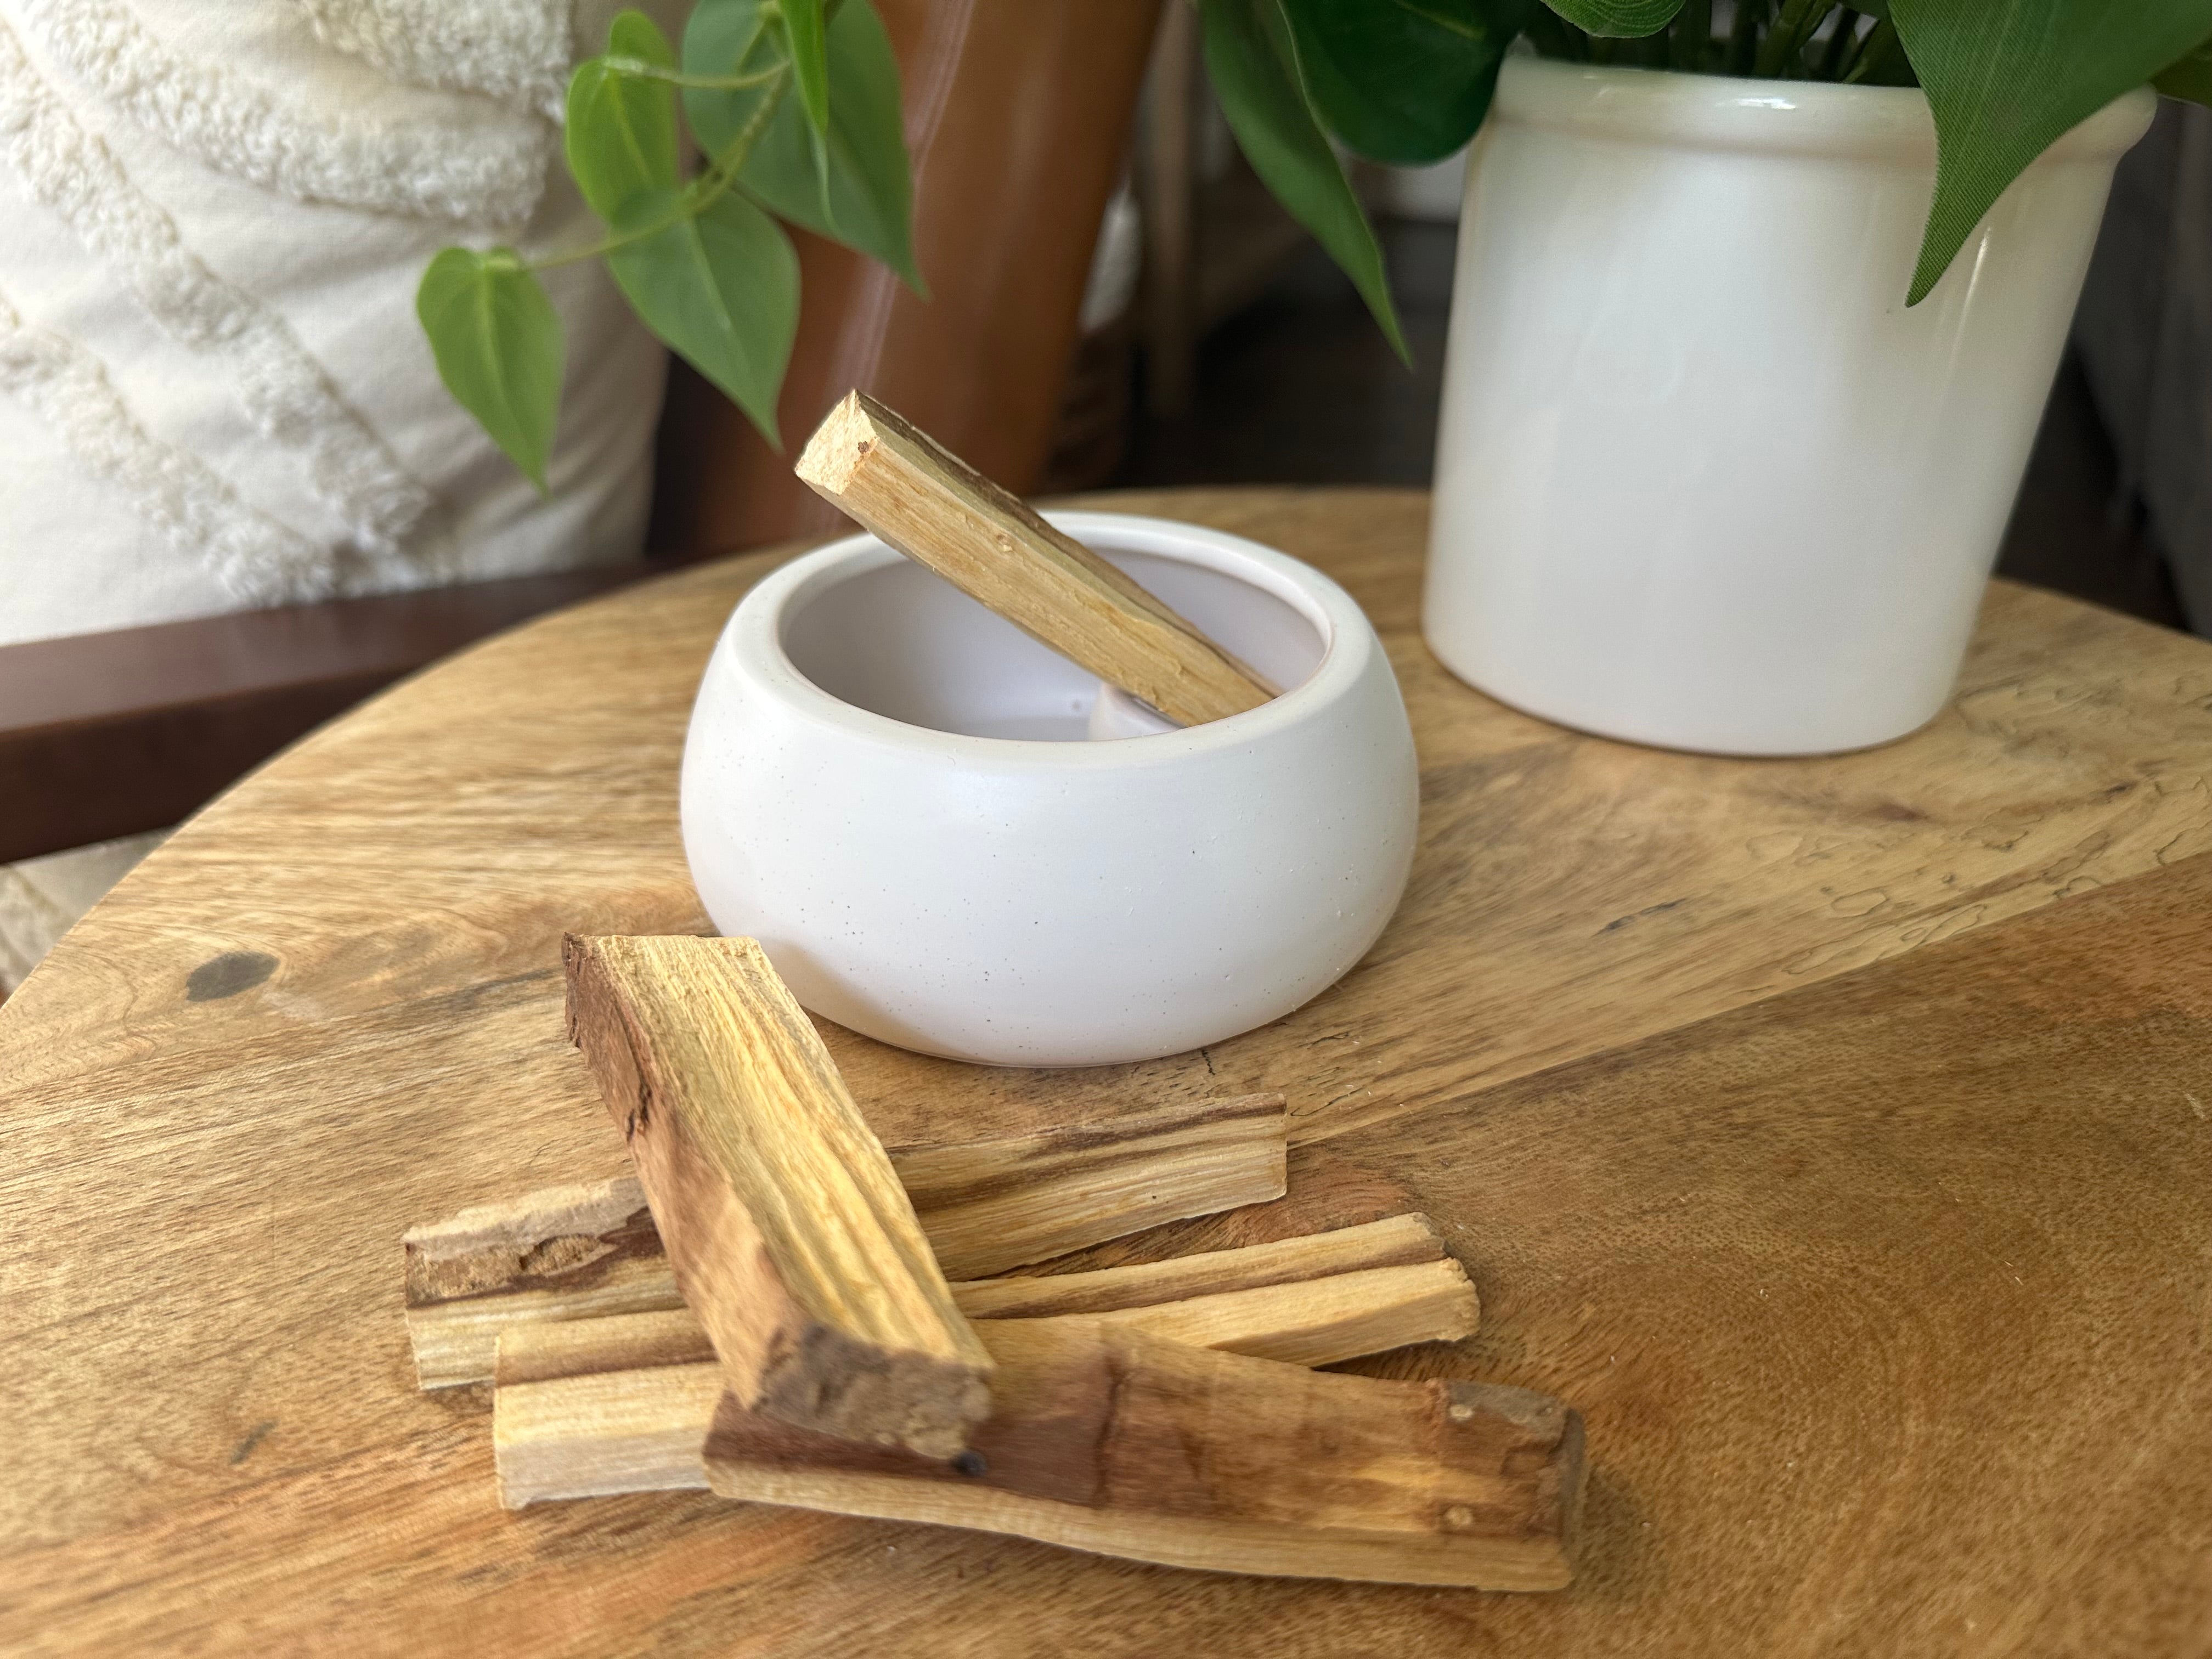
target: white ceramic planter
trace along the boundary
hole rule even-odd
[[[1932,719],[1949,696],[2065,337],[2117,160],[2143,132],[2155,104],[2148,90],[2124,96],[2065,137],[2007,191],[1930,296],[1909,312],[1904,304],[1934,183],[1936,145],[1925,99],[1916,90],[1761,82],[1575,66],[1519,57],[1508,62],[1469,166],[1444,385],[1424,627],[1432,649],[1455,674],[1507,702],[1574,727],[1649,744],[1752,756],[1839,750],[1888,741]]]
[[[1139,1060],[1198,1047],[1279,1018],[1352,968],[1382,929],[1403,889],[1416,840],[1417,767],[1401,699],[1379,641],[1349,596],[1308,566],[1243,538],[1162,520],[1080,512],[1051,515],[1286,690],[1261,709],[1199,727],[1086,742],[1098,683],[936,577],[866,536],[834,543],[772,574],[742,601],[709,661],[684,750],[681,809],[687,858],[707,910],[723,933],[756,936],[807,1008],[887,1042],[958,1059],[1060,1066]],[[1107,710],[1102,731],[1145,731],[1142,712]]]

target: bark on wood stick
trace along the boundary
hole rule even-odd
[[[860,1116],[813,1027],[753,940],[689,938],[569,938],[564,943],[570,1030],[627,1140],[679,1288],[710,1338],[732,1391],[749,1408],[812,1430],[943,1456],[959,1450],[969,1426],[988,1412],[990,1358],[958,1310],[890,1161]]]
[[[705,1485],[702,1450],[718,1395],[668,1373],[696,1369],[713,1352],[697,1322],[680,1310],[511,1327],[499,1337],[493,1433],[502,1503],[512,1508],[533,1501],[630,1491],[695,1488]],[[1471,1335],[1479,1322],[1479,1303],[1456,1262],[1437,1261],[1376,1268],[1073,1317],[1123,1325],[1188,1343],[1302,1364],[1326,1364],[1414,1343]]]
[[[634,1176],[541,1189],[508,1201],[469,1207],[444,1220],[416,1225],[404,1234],[406,1322],[420,1387],[433,1390],[491,1380],[495,1343],[501,1329],[517,1322],[588,1319],[683,1307],[644,1194]]]
[[[1406,1382],[1334,1374],[1188,1346],[1092,1320],[1001,1321],[980,1327],[998,1360],[992,1416],[972,1433],[969,1453],[953,1464],[837,1441],[749,1413],[726,1395],[706,1445],[710,1486],[727,1498],[1006,1533],[1097,1553],[1202,1570],[1522,1590],[1559,1589],[1571,1577],[1571,1545],[1583,1475],[1581,1418],[1559,1400],[1521,1389],[1467,1382]]]
[[[995,1273],[1170,1221],[1279,1198],[1285,1192],[1285,1109],[1279,1093],[1189,1102],[998,1139],[894,1146],[887,1149],[944,1272],[965,1279]],[[641,1185],[624,1176],[611,1182],[544,1189],[410,1229],[405,1237],[408,1328],[422,1387],[437,1389],[491,1381],[497,1334],[508,1324],[681,1308]],[[1441,1255],[1440,1243],[1425,1256],[1404,1240],[1352,1247],[1282,1279]],[[1201,1292],[1201,1280],[1172,1290],[1167,1279],[1152,1301]]]
[[[1050,647],[1187,727],[1258,707],[1273,695],[1260,677],[1110,562],[1052,526],[1016,497],[977,473],[884,405],[854,391],[838,404],[813,434],[797,464],[797,476],[888,544],[940,574]]]

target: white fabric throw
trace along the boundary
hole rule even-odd
[[[501,575],[629,557],[641,542],[664,357],[594,263],[546,274],[569,348],[562,427],[543,500],[445,393],[413,313],[414,289],[432,252],[452,242],[548,251],[599,235],[558,161],[557,104],[570,59],[602,39],[614,1],[482,0],[0,0],[0,644],[270,604]],[[664,27],[680,21],[681,0],[663,0]]]

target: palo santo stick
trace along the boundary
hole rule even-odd
[[[1017,498],[971,469],[892,411],[855,391],[837,405],[812,435],[796,466],[798,477],[886,544],[940,574],[1050,647],[1186,727],[1260,707],[1273,695],[1259,677],[1117,568],[1053,526]]]
[[[512,1508],[533,1501],[640,1490],[690,1489],[705,1484],[702,1452],[715,1398],[667,1374],[706,1358],[712,1351],[689,1314],[678,1311],[511,1328],[499,1337],[493,1433],[502,1503]],[[1326,1364],[1427,1340],[1453,1340],[1473,1334],[1480,1316],[1475,1293],[1456,1263],[1447,1260],[1374,1268],[1310,1280],[1265,1285],[1095,1315],[1007,1322],[1027,1326],[1103,1322],[1199,1346],[1301,1364]],[[1000,1322],[978,1327],[988,1343]],[[617,1400],[625,1387],[636,1397]]]
[[[1422,1342],[1456,1340],[1474,1334],[1480,1324],[1480,1298],[1458,1263],[1449,1259],[1357,1271],[1072,1316],[1141,1329],[1170,1340],[1316,1367]],[[498,1336],[493,1379],[500,1388],[580,1374],[653,1368],[712,1358],[714,1352],[699,1321],[686,1308],[588,1319],[512,1324]],[[995,1283],[951,1285],[956,1303],[968,1311],[971,1292],[996,1290]]]
[[[1101,1312],[1386,1267],[1443,1261],[1446,1255],[1442,1239],[1426,1216],[1409,1213],[1331,1231],[1252,1245],[1079,1273],[975,1280],[953,1285],[956,1299],[969,1318],[1033,1317]]]
[[[703,1328],[687,1307],[586,1319],[514,1324],[498,1334],[493,1380],[499,1389],[569,1376],[628,1370],[640,1370],[714,1361],[717,1357]]]
[[[726,1396],[719,1407],[704,1455],[712,1490],[728,1498],[1006,1533],[1101,1553],[1201,1570],[1521,1590],[1559,1589],[1571,1577],[1571,1543],[1583,1474],[1582,1419],[1559,1401],[1526,1390],[1468,1382],[1404,1382],[1322,1372],[1176,1344],[1094,1320],[991,1322],[980,1328],[998,1361],[992,1412],[957,1465],[832,1439],[748,1413]]]
[[[827,1433],[949,1456],[988,1408],[989,1357],[958,1311],[890,1160],[861,1118],[818,1035],[754,941],[687,937],[568,939],[564,941],[569,1028],[627,1141],[684,1298],[707,1330],[732,1391],[748,1409]]]
[[[1145,1332],[1176,1342],[1306,1366],[1317,1366],[1422,1342],[1455,1340],[1474,1334],[1480,1323],[1480,1302],[1459,1263],[1444,1261],[1373,1269],[1075,1317]]]
[[[888,1148],[944,1272],[968,1278],[994,1273],[1164,1223],[1280,1197],[1285,1190],[1285,1105],[1281,1095],[1256,1095],[1173,1105],[1114,1120],[1058,1127],[1014,1138]],[[496,1335],[505,1325],[682,1307],[640,1184],[624,1177],[594,1186],[550,1188],[411,1229],[407,1235],[407,1324],[422,1388],[436,1389],[491,1381]],[[1162,1300],[1206,1288],[1194,1283],[1137,1300]],[[1345,1270],[1349,1259],[1313,1271]]]
[[[1113,1120],[982,1142],[894,1147],[891,1159],[946,1274],[963,1279],[981,1278],[1167,1222],[1281,1197],[1286,1188],[1286,1112],[1281,1094],[1265,1093],[1179,1104]]]
[[[535,1502],[641,1492],[704,1489],[708,1484],[702,1449],[725,1387],[720,1363],[711,1360],[637,1370],[587,1373],[500,1387],[494,1396],[493,1438],[500,1502],[511,1510]]]
[[[407,1327],[421,1388],[433,1389],[491,1380],[495,1341],[501,1328],[517,1322],[600,1317],[683,1306],[640,1184],[628,1176],[599,1183],[549,1188],[504,1203],[465,1208],[447,1220],[411,1227],[404,1237]]]

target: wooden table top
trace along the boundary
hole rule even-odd
[[[1439,1218],[1483,1295],[1479,1337],[1372,1361],[1378,1373],[1468,1375],[1562,1394],[1586,1413],[1592,1467],[1579,1580],[1565,1594],[1525,1596],[1183,1574],[994,1537],[653,1494],[501,1511],[483,1400],[416,1392],[401,1318],[400,1231],[467,1203],[621,1169],[622,1146],[561,1032],[560,932],[704,930],[678,846],[674,775],[689,703],[709,642],[768,555],[707,567],[545,619],[453,658],[308,738],[190,822],[67,938],[0,1013],[8,1471],[0,1490],[0,1648],[348,1652],[1086,1655],[2204,1653],[2212,1644],[2212,646],[2045,594],[1997,585],[1951,710],[1911,739],[1846,758],[1753,763],[1658,753],[1571,734],[1501,708],[1442,673],[1414,625],[1426,499],[1411,492],[1255,490],[1119,498],[1273,542],[1336,574],[1376,617],[1405,685],[1423,761],[1423,846],[1401,914],[1340,986],[1278,1024],[1195,1055],[1089,1073],[984,1072],[830,1034],[858,1097],[880,1124],[1042,1119],[1264,1087],[1291,1097],[1294,1219],[1358,1220],[1411,1201]],[[1252,1212],[1172,1230],[1178,1243],[1252,1237],[1288,1224]]]

